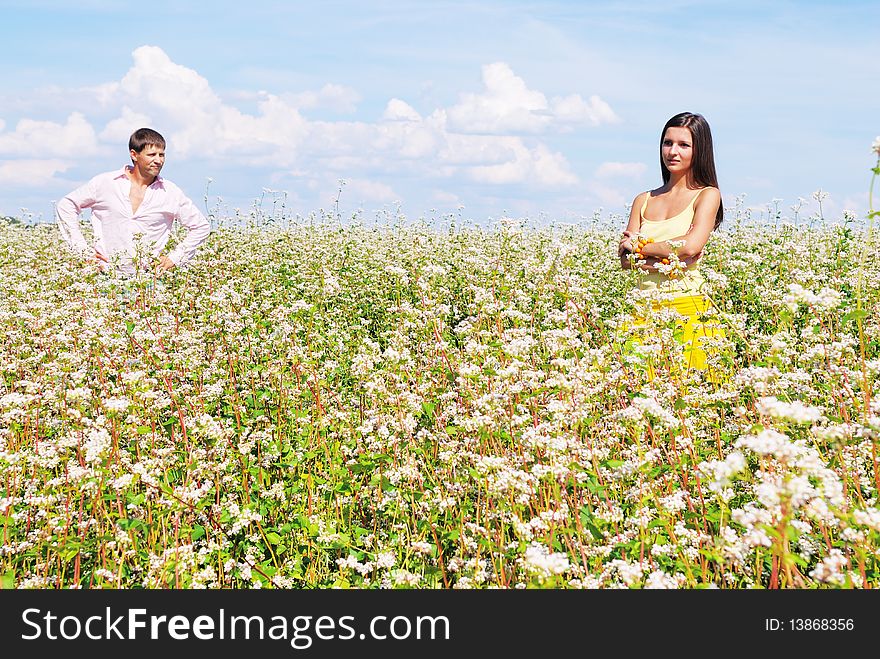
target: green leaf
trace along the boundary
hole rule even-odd
[[[59,552],[61,556],[63,561],[67,562],[73,560],[80,552],[80,548],[77,542],[73,547],[64,549]]]
[[[773,538],[778,540],[781,539],[781,535],[779,531],[774,527],[767,524],[758,524],[758,527],[765,531],[769,535]]]
[[[595,540],[602,540],[604,536],[600,530],[599,530],[593,523],[589,522],[584,524],[584,525],[588,530]]]
[[[848,322],[864,320],[868,314],[866,310],[862,309],[854,309],[843,316],[842,320],[844,323]]]
[[[190,535],[192,541],[195,541],[205,536],[206,532],[205,528],[200,525],[194,525]]]
[[[443,537],[447,540],[453,542],[457,541],[460,535],[459,529],[454,529],[453,530],[447,531],[443,533]]]
[[[588,530],[595,540],[601,540],[603,536],[602,532],[597,528],[593,521],[593,517],[591,511],[586,505],[579,510],[580,519],[583,526]]]
[[[136,506],[143,504],[146,498],[145,494],[141,493],[137,494],[129,494],[127,498],[129,504]]]
[[[14,589],[15,585],[15,575],[14,571],[10,571],[0,576],[0,589],[8,590],[9,589]]]
[[[270,544],[275,545],[279,545],[282,539],[278,533],[273,532],[266,533],[266,538]]]

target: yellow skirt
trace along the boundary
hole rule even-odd
[[[712,350],[707,343],[715,339],[724,338],[725,334],[717,318],[712,318],[712,306],[710,301],[702,295],[683,295],[668,300],[653,302],[652,307],[655,312],[665,308],[672,309],[682,316],[676,322],[675,338],[684,346],[683,356],[686,368],[705,371],[708,380],[717,383],[722,381],[722,375],[717,368],[708,366],[708,350]],[[655,376],[655,359],[649,357],[647,365],[649,379],[653,380]],[[646,318],[638,318],[633,325],[640,327],[647,325]]]

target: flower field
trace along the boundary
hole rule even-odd
[[[675,318],[634,291],[637,273],[621,270],[615,253],[622,222],[536,227],[508,220],[492,228],[337,220],[327,215],[307,221],[217,226],[189,269],[123,281],[78,263],[62,248],[54,225],[0,222],[0,580],[5,588],[875,588],[880,586],[880,264],[876,239],[850,222],[728,221],[711,238],[701,265],[724,332],[710,347],[716,378],[682,368]]]

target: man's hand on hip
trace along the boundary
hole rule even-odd
[[[167,255],[162,255],[159,260],[159,264],[157,266],[157,273],[160,274],[176,267],[176,265]]]
[[[109,260],[106,255],[105,255],[96,248],[94,248],[94,253],[93,258],[101,272],[106,272],[109,267]]]

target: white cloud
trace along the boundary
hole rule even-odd
[[[103,87],[105,96],[154,119],[169,142],[170,151],[183,157],[192,155],[209,156],[237,155],[249,162],[269,162],[281,155],[283,164],[296,160],[288,150],[295,147],[307,131],[306,122],[295,108],[277,96],[266,94],[258,105],[259,115],[248,115],[229,105],[225,105],[206,80],[193,70],[175,63],[159,47],[141,46],[133,52],[134,65],[126,74],[118,85]],[[117,126],[126,121],[124,114],[111,125]],[[172,129],[166,133],[165,125]]]
[[[857,214],[861,213],[865,206],[864,198],[851,196],[846,196],[841,205],[842,209],[855,211]]]
[[[637,178],[643,175],[647,169],[645,163],[630,162],[632,163],[622,162],[603,162],[597,169],[595,174],[597,178],[605,179],[610,178]]]
[[[605,123],[619,123],[620,119],[614,112],[609,104],[596,95],[591,95],[589,102],[585,102],[580,95],[575,94],[564,97],[554,97],[551,101],[551,107],[553,115],[560,124],[574,124],[583,123],[595,126]]]
[[[127,106],[124,106],[120,117],[109,122],[102,131],[99,136],[102,141],[121,144],[123,149],[127,149],[128,141],[132,133],[139,128],[152,126],[153,122],[149,116],[135,111]]]
[[[468,93],[462,94],[458,104],[447,110],[450,130],[465,133],[501,134],[518,133],[539,133],[552,128],[564,129],[574,124],[584,123],[594,125],[620,121],[607,103],[594,94],[588,103],[578,94],[562,97],[555,97],[549,102],[542,92],[529,89],[523,79],[515,75],[509,65],[502,61],[483,66],[483,82],[486,89],[480,94]]]
[[[393,202],[401,198],[389,185],[377,181],[362,179],[346,179],[346,184],[343,190],[342,195],[346,197],[351,197],[358,201],[363,201],[383,203]]]
[[[97,152],[97,139],[93,128],[81,113],[73,112],[64,124],[48,121],[40,121],[29,119],[22,119],[17,124],[14,132],[0,132],[0,154],[15,156],[31,156],[80,157]]]
[[[417,111],[404,101],[393,97],[388,103],[382,117],[383,121],[421,121],[421,117]]]
[[[393,124],[381,124],[376,127],[376,136],[373,143],[376,148],[393,152],[399,158],[411,160],[422,159],[436,159],[437,153],[442,146],[443,136],[436,127],[424,122],[406,122]]]
[[[226,101],[215,92],[207,79],[194,70],[173,61],[160,47],[142,46],[134,49],[130,69],[117,81],[78,90],[102,124],[98,136],[83,113],[72,112],[64,123],[23,119],[9,132],[0,121],[0,155],[24,158],[20,176],[8,162],[2,168],[7,181],[20,185],[33,180],[48,180],[82,160],[82,156],[126,148],[130,132],[144,125],[157,129],[167,138],[170,158],[222,162],[224,166],[271,168],[266,179],[292,181],[304,188],[331,177],[349,181],[348,195],[383,203],[402,199],[389,178],[398,174],[433,179],[470,180],[489,185],[525,184],[534,188],[558,188],[579,182],[563,155],[550,149],[534,135],[546,130],[562,130],[575,125],[594,125],[616,119],[612,110],[597,96],[585,101],[578,94],[548,100],[541,91],[531,90],[504,62],[483,66],[484,92],[462,95],[458,104],[422,114],[402,98],[391,97],[375,122],[311,120],[301,114],[299,109],[322,108],[345,112],[354,111],[360,98],[356,90],[328,83],[316,91],[277,94],[245,90]],[[232,104],[240,100],[253,110],[245,111]]]
[[[543,186],[560,186],[576,184],[579,179],[569,170],[567,162],[561,154],[551,153],[545,145],[541,144],[531,150],[521,143],[511,142],[515,155],[514,159],[502,164],[477,167],[473,168],[470,174],[473,179],[479,182],[498,184],[523,183],[531,183]]]
[[[332,158],[335,163],[345,163],[347,167],[361,166],[396,171],[402,166],[413,167],[416,159],[422,164],[435,160],[443,145],[445,137],[442,127],[430,118],[423,120],[388,120],[373,124],[362,122],[310,122],[307,138],[301,146],[305,157],[322,158],[322,163],[327,164],[326,158]],[[408,114],[404,108],[397,106],[385,113],[391,116],[404,116]]]
[[[286,94],[281,95],[281,99],[293,107],[301,109],[313,109],[322,108],[341,113],[352,113],[356,111],[357,103],[362,99],[357,92],[349,87],[328,83],[323,86],[320,90]]]
[[[591,181],[586,185],[586,189],[594,203],[597,202],[604,208],[610,209],[615,212],[622,212],[625,208],[627,204],[631,204],[633,199],[644,190],[629,190],[625,193],[618,189],[601,182],[595,181]]]
[[[134,66],[128,71],[119,84],[119,89],[123,94],[141,101],[151,107],[164,110],[171,118],[186,119],[192,112],[205,113],[222,105],[220,99],[211,89],[208,81],[193,70],[173,62],[161,48],[150,46],[142,46],[133,51]]]
[[[517,152],[524,148],[521,138],[505,136],[471,135],[452,133],[446,133],[443,148],[438,155],[442,162],[454,165],[493,165],[512,161],[517,158]]]
[[[55,159],[43,160],[27,160],[0,161],[0,187],[15,186],[25,188],[39,188],[54,182],[55,175],[66,171],[70,167],[64,161]]]
[[[445,204],[458,204],[460,200],[458,195],[442,190],[434,190],[431,196],[431,200]]]

